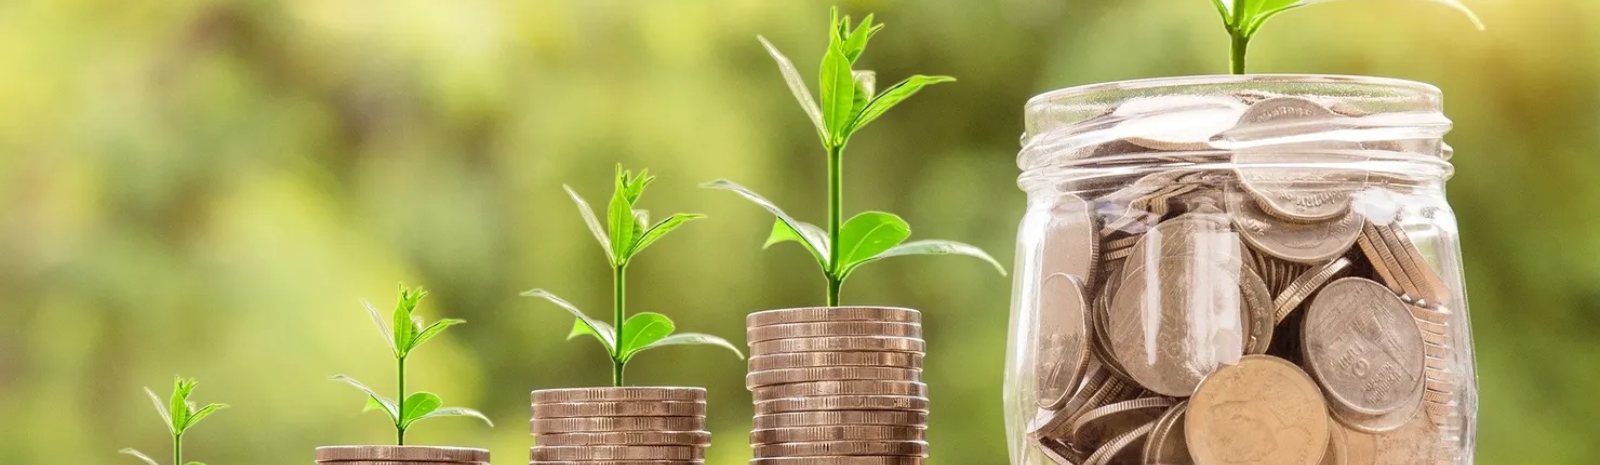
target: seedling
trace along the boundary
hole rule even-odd
[[[220,409],[228,408],[225,404],[211,403],[202,407],[189,401],[189,397],[198,384],[194,378],[176,377],[173,391],[168,401],[164,403],[160,397],[147,387],[145,391],[160,416],[163,420],[173,439],[172,464],[177,465],[205,465],[194,461],[184,463],[183,458],[183,438],[188,430]],[[160,465],[156,460],[137,450],[125,447],[120,453],[135,457],[150,465]]]
[[[743,353],[724,338],[698,333],[674,333],[676,327],[671,319],[661,313],[643,312],[628,317],[626,309],[626,270],[637,255],[672,231],[691,221],[702,219],[705,215],[678,213],[651,225],[647,211],[635,208],[645,189],[655,178],[642,169],[636,176],[618,165],[616,169],[614,193],[608,205],[606,227],[602,225],[588,203],[569,186],[563,186],[576,205],[585,222],[606,255],[611,266],[613,281],[613,318],[611,324],[593,319],[573,304],[543,289],[533,289],[521,295],[544,299],[569,312],[577,318],[567,339],[588,335],[600,342],[611,359],[613,386],[624,385],[625,367],[639,353],[656,348],[675,345],[711,345],[725,347],[743,359]]]
[[[411,426],[421,420],[442,417],[468,417],[477,418],[492,427],[493,423],[481,413],[473,409],[461,407],[442,407],[442,400],[436,394],[422,391],[406,394],[406,360],[413,350],[441,334],[446,328],[466,322],[458,319],[444,319],[425,325],[421,318],[414,313],[418,304],[429,293],[421,287],[409,289],[402,285],[399,289],[398,301],[392,317],[393,329],[385,323],[379,310],[367,302],[363,302],[384,339],[392,350],[397,363],[397,397],[391,400],[353,378],[345,375],[335,375],[333,379],[347,384],[367,394],[366,410],[380,410],[388,416],[396,429],[396,441],[398,445],[405,445],[405,434]]]
[[[850,17],[840,18],[836,8],[830,21],[829,45],[820,65],[820,105],[814,99],[793,63],[762,36],[758,39],[776,62],[790,90],[815,127],[827,155],[828,179],[828,217],[826,230],[797,220],[759,194],[728,180],[707,182],[704,187],[731,191],[755,203],[777,217],[772,231],[764,247],[791,241],[801,244],[818,263],[827,281],[826,305],[837,306],[843,282],[861,265],[891,257],[913,255],[967,255],[987,261],[1004,274],[1004,267],[979,248],[959,242],[939,240],[906,241],[910,235],[910,226],[897,215],[879,211],[862,212],[846,221],[842,219],[842,164],[844,151],[851,137],[892,108],[928,86],[955,81],[952,77],[915,75],[875,93],[875,72],[853,70],[871,38],[884,28],[883,24],[874,24],[872,14],[852,29]]]
[[[1231,69],[1234,74],[1244,74],[1248,48],[1253,37],[1268,20],[1282,13],[1312,4],[1325,3],[1338,0],[1211,0],[1222,18],[1224,25],[1232,40],[1230,60]],[[1436,3],[1440,3],[1455,9],[1468,17],[1478,29],[1482,30],[1484,25],[1478,16],[1458,0],[1426,0]]]

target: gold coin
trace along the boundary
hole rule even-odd
[[[925,342],[919,338],[893,337],[826,337],[770,340],[750,344],[752,356],[760,356],[787,353],[858,351],[863,352],[897,352],[921,354],[925,352]]]
[[[627,431],[619,432],[570,433],[560,434],[545,434],[537,436],[536,441],[539,446],[585,446],[608,445],[657,445],[708,446],[711,441],[711,433],[703,431],[666,432],[664,431]]]
[[[1347,258],[1340,258],[1308,270],[1293,280],[1274,302],[1275,310],[1275,321],[1281,323],[1310,296],[1335,277],[1341,276],[1353,263]]]
[[[926,425],[929,415],[925,412],[875,411],[836,411],[832,412],[806,412],[765,415],[757,415],[754,419],[755,429],[787,428],[809,426],[869,425],[914,426]]]
[[[1310,377],[1294,364],[1275,357],[1260,355],[1244,356],[1237,364],[1223,366],[1207,377],[1191,398],[1184,427],[1190,451],[1197,465],[1317,465],[1326,451],[1329,423],[1327,408],[1320,391]]]
[[[599,461],[622,460],[704,460],[704,448],[689,446],[642,446],[628,445],[626,446],[535,446],[530,449],[530,456],[533,461]]]
[[[431,446],[356,445],[351,446],[328,446],[318,447],[315,451],[315,460],[319,462],[375,461],[448,462],[488,462],[490,458],[489,451],[485,449]]]
[[[1335,422],[1330,427],[1330,437],[1328,448],[1320,465],[1350,465],[1349,458],[1350,458],[1349,441],[1347,430]]]
[[[1055,409],[1065,404],[1068,395],[1081,381],[1089,362],[1089,306],[1080,280],[1066,273],[1046,276],[1040,286],[1038,306],[1038,353],[1034,364],[1037,387],[1037,404],[1040,408]]]
[[[780,339],[849,336],[872,336],[922,338],[922,328],[920,323],[897,323],[847,321],[843,322],[822,322],[781,324],[748,328],[747,337],[750,343]]]
[[[813,411],[866,410],[918,411],[925,412],[929,410],[929,401],[926,397],[907,396],[855,395],[827,396],[774,399],[755,403],[755,414],[768,414]]]
[[[756,429],[750,433],[750,443],[756,445],[765,444],[847,441],[921,441],[925,439],[926,428],[919,426],[858,425],[860,426],[820,426],[762,429]]]
[[[849,395],[889,395],[926,397],[928,393],[928,386],[922,382],[900,381],[855,380],[851,381],[824,381],[788,384],[755,388],[751,390],[756,402],[784,398]]]
[[[855,321],[897,322],[906,323],[921,323],[921,314],[916,310],[904,308],[882,307],[806,307],[763,311],[750,314],[746,317],[748,327],[755,327],[782,324],[814,322]]]
[[[749,370],[756,371],[796,368],[843,366],[869,366],[911,368],[923,368],[923,354],[895,352],[808,352],[802,353],[775,354],[749,358]]]
[[[835,442],[819,442],[764,444],[751,446],[756,457],[825,457],[848,456],[897,456],[926,457],[928,453],[928,443],[921,441],[839,441]]]
[[[533,404],[532,409],[534,418],[614,417],[650,417],[654,416],[671,417],[706,416],[706,406],[704,402],[631,401],[613,401],[608,402],[555,403]]]
[[[1329,284],[1321,290],[1308,308],[1302,331],[1304,357],[1310,373],[1318,380],[1334,406],[1365,416],[1377,416],[1396,412],[1421,400],[1412,396],[1424,378],[1423,344],[1420,333],[1405,304],[1381,284],[1361,278],[1344,278]]]
[[[834,457],[789,457],[755,458],[751,460],[750,465],[923,465],[926,459],[922,457],[884,456],[857,456],[853,457],[841,456]]]
[[[654,431],[682,432],[687,431],[701,431],[705,429],[705,419],[701,417],[599,417],[597,418],[560,418],[531,420],[531,432],[536,435],[590,432]]]
[[[706,400],[706,392],[704,388],[692,387],[608,387],[606,388],[576,388],[540,390],[531,392],[532,402],[536,404],[549,403],[597,402],[610,401],[654,401],[701,402]]]
[[[752,389],[759,387],[787,384],[824,381],[870,380],[879,381],[920,381],[923,372],[919,369],[885,367],[845,366],[843,367],[820,367],[787,369],[751,372],[747,376],[747,388]]]

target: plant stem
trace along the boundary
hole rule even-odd
[[[182,433],[173,434],[173,463],[179,465],[183,464],[182,457]]]
[[[397,414],[395,419],[397,431],[397,445],[405,445],[405,429],[401,424],[400,416],[403,415],[406,395],[405,386],[405,357],[397,357],[398,367],[397,398]]]
[[[1232,33],[1231,57],[1230,58],[1231,72],[1236,75],[1240,75],[1245,74],[1246,66],[1246,61],[1249,43],[1249,38],[1239,33]]]
[[[613,362],[612,378],[614,387],[622,387],[624,383],[624,376],[625,362],[622,358],[621,345],[624,338],[624,328],[626,320],[625,302],[626,296],[625,290],[626,282],[626,263],[613,267],[613,288],[614,292],[613,299],[614,311],[613,325],[615,329],[616,342],[615,353],[611,354]]]
[[[829,146],[828,161],[828,209],[829,257],[827,275],[828,282],[827,295],[827,306],[834,307],[839,305],[839,296],[842,284],[842,278],[837,274],[840,270],[842,214],[842,154],[844,150],[844,145]]]

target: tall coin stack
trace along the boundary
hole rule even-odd
[[[710,444],[711,434],[705,430],[706,392],[703,388],[668,387],[638,387],[634,388],[583,388],[534,391],[532,395],[532,414],[531,429],[537,443],[530,451],[530,465],[626,464],[683,465],[704,464],[704,451]]]
[[[755,313],[747,316],[747,332],[751,353],[747,386],[753,393],[756,414],[750,440],[754,454],[753,465],[921,465],[929,454],[925,435],[929,404],[926,384],[921,382],[925,345],[918,311],[898,308],[846,307],[782,309]]]

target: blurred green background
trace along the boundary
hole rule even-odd
[[[166,434],[139,388],[166,390],[175,372],[203,380],[196,399],[235,405],[189,435],[189,456],[215,465],[308,463],[316,445],[385,442],[393,435],[378,414],[361,414],[362,397],[326,378],[345,372],[389,391],[392,366],[359,301],[390,306],[397,281],[433,289],[421,313],[470,320],[413,357],[411,385],[486,411],[500,425],[491,431],[470,420],[438,420],[413,430],[414,442],[492,447],[498,464],[526,463],[529,389],[607,383],[603,353],[590,341],[563,342],[570,318],[518,292],[544,286],[602,315],[608,301],[607,266],[559,185],[569,183],[593,201],[607,196],[613,163],[649,168],[661,177],[643,204],[656,212],[695,211],[711,215],[651,249],[633,269],[632,309],[669,312],[682,328],[742,340],[742,317],[753,310],[820,303],[823,282],[799,247],[758,250],[772,219],[734,196],[695,187],[723,176],[751,186],[800,216],[821,221],[825,165],[812,131],[754,36],[765,33],[813,76],[831,3],[810,0],[210,1],[11,0],[0,9],[0,332],[0,464],[136,464],[114,452],[129,445],[165,456]],[[1253,49],[1253,71],[1386,75],[1436,83],[1446,91],[1458,171],[1450,190],[1464,236],[1482,387],[1480,464],[1592,464],[1600,457],[1596,316],[1600,314],[1600,155],[1600,3],[1586,0],[1469,0],[1490,25],[1482,34],[1448,9],[1423,2],[1369,0],[1332,4],[1286,15],[1267,27]],[[1023,197],[1014,184],[1023,101],[1043,90],[1108,80],[1220,72],[1226,68],[1226,37],[1205,0],[846,0],[850,13],[874,11],[890,25],[861,62],[888,82],[914,72],[956,75],[961,82],[928,90],[857,137],[847,160],[846,210],[884,209],[906,216],[918,237],[969,240],[1009,263]],[[928,312],[935,462],[949,464],[1004,464],[1001,386],[1010,281],[970,258],[910,258],[874,265],[846,287],[845,302],[913,306]],[[634,362],[629,378],[637,383],[707,385],[717,443],[707,463],[744,463],[750,412],[741,363],[719,349],[687,347],[655,351]]]

